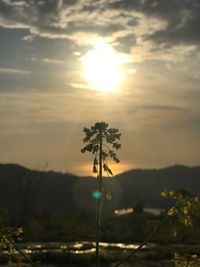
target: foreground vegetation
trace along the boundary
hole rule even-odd
[[[165,245],[153,246],[153,245],[143,249],[134,256],[128,259],[125,264],[120,265],[123,266],[131,266],[135,263],[135,266],[139,266],[145,264],[144,266],[174,266],[175,261],[174,256],[174,251],[180,255],[198,255],[199,250],[200,246],[195,246],[191,245],[187,246],[172,244],[174,245]],[[69,264],[77,266],[94,266],[95,258],[95,253],[81,254],[76,254],[71,251],[63,250],[62,252],[48,251],[49,244],[47,244],[47,252],[40,252],[34,253],[29,255],[31,260],[40,264],[55,264],[55,266],[60,265],[69,265]],[[130,249],[125,250],[121,249],[114,248],[108,247],[106,249],[100,246],[101,257],[100,258],[101,266],[112,266],[130,253]],[[0,259],[0,264],[7,264],[11,257],[7,254],[1,254]],[[12,255],[12,262],[19,262],[19,259],[21,262],[30,263],[25,259],[24,259],[17,254]],[[28,244],[21,244],[21,248]],[[91,245],[87,247],[96,247]]]
[[[194,245],[198,243],[200,232],[198,228],[200,219],[200,205],[198,197],[194,197],[191,192],[184,189],[178,189],[174,191],[167,191],[166,189],[160,194],[166,198],[172,198],[174,203],[161,218],[143,213],[142,207],[134,209],[134,213],[127,216],[122,217],[103,215],[103,201],[106,197],[109,200],[113,199],[111,193],[106,187],[103,180],[102,174],[103,168],[110,181],[113,174],[107,163],[106,159],[110,156],[116,163],[120,163],[115,152],[103,142],[105,138],[105,142],[112,145],[112,149],[118,150],[121,145],[116,141],[121,135],[118,129],[112,128],[108,128],[108,123],[100,122],[90,128],[84,128],[85,137],[83,141],[88,144],[80,151],[84,153],[87,151],[94,155],[93,168],[93,172],[97,174],[97,191],[93,192],[93,197],[97,199],[96,222],[91,214],[72,213],[68,214],[40,213],[30,214],[26,206],[27,201],[24,202],[26,208],[22,209],[23,213],[19,216],[17,221],[11,217],[5,215],[0,218],[1,233],[0,234],[0,248],[4,252],[0,260],[6,259],[11,262],[11,254],[16,261],[16,256],[19,257],[19,262],[22,267],[20,255],[34,267],[38,259],[44,262],[71,263],[85,265],[91,265],[96,260],[96,267],[100,267],[100,262],[107,265],[114,262],[114,267],[121,265],[125,262],[130,261],[131,257],[138,257],[134,261],[147,259],[151,260],[164,260],[173,258],[176,265],[187,267],[195,267],[200,266],[200,260],[198,256],[199,247]],[[40,242],[57,241],[63,242],[84,241],[93,241],[90,245],[95,246],[87,252],[77,256],[77,252],[66,248],[63,250],[57,249],[51,250],[48,248],[45,250],[31,252],[30,258],[23,251],[22,245],[17,244],[22,228],[18,228],[19,221],[24,230],[24,242]],[[101,248],[101,260],[100,257],[100,240],[108,242],[140,242],[141,244],[131,252],[125,249],[118,251],[112,248]],[[146,251],[141,253],[149,241],[154,242],[154,247],[146,247]],[[96,255],[90,254],[96,248]],[[103,150],[103,144],[106,148],[107,152]],[[94,237],[95,229],[96,223],[96,234]],[[17,251],[19,254],[12,254]]]
[[[22,241],[17,241],[22,249],[24,242],[58,242],[91,241],[95,240],[94,231],[95,233],[95,220],[94,215],[77,213],[75,214],[62,214],[38,213],[26,218],[23,227]],[[149,262],[170,260],[174,258],[174,252],[176,251],[177,255],[198,255],[200,249],[199,244],[200,236],[199,219],[195,218],[193,222],[193,227],[186,228],[183,224],[179,222],[178,218],[174,216],[164,224],[160,231],[155,234],[150,241],[156,245],[145,248],[137,253],[133,258],[129,259],[129,262],[136,262],[149,261]],[[153,231],[157,222],[161,220],[162,216],[155,216],[141,212],[120,216],[102,217],[101,241],[112,242],[139,243],[143,241],[149,233]],[[39,261],[43,263],[69,264],[82,265],[91,265],[95,261],[93,253],[76,255],[72,251],[64,250],[60,253],[49,251],[45,253],[36,253],[32,254],[31,258],[33,262]],[[100,248],[101,252],[100,262],[105,266],[108,266],[112,263],[118,261],[129,254],[130,250],[108,248]],[[0,217],[1,229],[7,225],[17,226],[17,222],[13,219],[5,215]],[[9,259],[9,255],[1,254],[0,263],[7,263]],[[12,261],[19,261],[18,255],[12,257]],[[176,237],[172,230],[175,229],[171,226],[176,226]],[[91,244],[86,248],[93,248]]]
[[[94,215],[77,213],[69,214],[38,213],[28,217],[26,219],[23,226],[23,242],[54,242],[52,241],[61,242],[86,241],[94,241],[95,237],[94,233],[95,227],[95,219]],[[111,216],[102,218],[101,241],[110,242],[129,242],[131,243],[143,241],[146,236],[155,228],[155,223],[160,220],[163,216],[156,216],[144,213],[133,213],[122,216]],[[199,218],[193,218],[193,227],[187,228],[179,222],[177,218],[173,217],[163,225],[159,232],[155,234],[151,241],[158,244],[165,245],[174,243],[179,244],[199,244],[200,237]],[[15,220],[4,215],[0,217],[0,225],[1,229],[8,225],[17,226],[17,222]],[[176,226],[176,237],[172,231],[173,225]]]

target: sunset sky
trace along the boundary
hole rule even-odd
[[[195,0],[44,0],[0,0],[0,163],[17,163],[33,169],[42,169],[47,161],[47,169],[83,175],[92,174],[91,167],[92,155],[80,154],[80,149],[84,146],[82,142],[84,125],[88,127],[99,121],[108,122],[110,127],[118,127],[122,135],[122,146],[119,156],[121,163],[117,166],[112,166],[115,174],[132,168],[158,168],[176,164],[183,164],[191,166],[200,164],[200,0]]]

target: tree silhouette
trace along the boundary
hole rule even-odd
[[[115,140],[119,140],[121,136],[118,129],[114,128],[108,128],[108,123],[100,122],[91,127],[90,129],[85,127],[83,130],[86,136],[82,141],[88,145],[81,149],[81,153],[90,152],[94,155],[93,166],[93,172],[97,174],[97,186],[98,190],[92,195],[97,199],[96,226],[96,266],[99,267],[99,246],[100,232],[101,216],[100,212],[101,208],[102,192],[102,168],[109,178],[114,174],[108,165],[107,160],[109,158],[113,159],[116,163],[120,162],[114,150],[117,150],[121,148],[121,144],[120,144]],[[109,200],[112,196],[108,193],[107,197]],[[112,148],[109,147],[112,146]]]

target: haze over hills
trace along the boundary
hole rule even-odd
[[[38,171],[28,169],[16,164],[0,164],[0,211],[10,213],[14,215],[20,216],[20,214],[30,214],[34,212],[41,211],[61,213],[66,213],[79,211],[86,212],[95,212],[96,201],[91,194],[96,190],[96,179],[92,177],[79,177],[72,174],[49,171]],[[133,207],[136,203],[140,202],[145,207],[166,208],[170,202],[162,198],[160,194],[164,189],[173,190],[182,187],[191,191],[198,196],[200,195],[200,166],[192,167],[178,165],[161,169],[153,169],[145,170],[139,169],[131,170],[115,176],[110,183],[105,177],[104,182],[104,189],[107,194],[109,192],[113,195],[111,200],[104,199],[104,209],[106,213],[110,213],[117,209]]]

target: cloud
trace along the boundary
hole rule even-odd
[[[29,35],[25,36],[21,39],[23,40],[31,43],[34,39],[36,37],[33,35]]]
[[[44,58],[43,61],[46,63],[59,64],[61,64],[66,63],[64,61],[55,59]]]
[[[179,19],[178,21],[170,20],[165,30],[158,31],[149,36],[148,39],[150,39],[158,43],[179,44],[197,44],[197,46],[200,42],[199,28],[200,24],[200,5],[199,7],[194,9],[195,10],[185,10],[179,11],[178,15]]]
[[[91,45],[92,40],[101,37],[112,43],[116,50],[127,53],[135,53],[140,57],[143,55],[142,50],[147,54],[151,54],[151,57],[157,57],[151,50],[162,49],[161,53],[170,54],[166,50],[178,45],[183,47],[190,45],[194,45],[198,46],[200,39],[199,35],[200,13],[200,5],[198,0],[187,1],[185,0],[137,0],[133,1],[127,0],[91,1],[87,0],[83,1],[52,0],[46,1],[38,0],[22,1],[0,0],[0,26],[10,28],[24,28],[29,29],[30,34],[23,37],[24,41],[32,42],[36,36],[51,38],[69,39],[79,46]]]
[[[119,51],[121,51],[129,53],[131,48],[131,47],[136,45],[136,41],[137,39],[135,34],[131,33],[130,33],[126,35],[125,36],[116,38],[114,47]]]
[[[24,75],[29,74],[32,72],[25,70],[18,69],[6,68],[1,68],[0,66],[0,73],[13,74],[19,75],[18,74],[23,75],[26,74]]]
[[[28,1],[23,5],[15,5],[14,2],[0,0],[0,25],[4,27],[14,27],[29,28],[31,34],[43,36],[51,38],[67,38],[76,40],[76,37],[80,37],[80,33],[85,34],[85,38],[89,34],[96,34],[99,36],[109,36],[112,40],[112,35],[116,32],[118,32],[118,37],[127,35],[126,30],[136,26],[138,22],[138,18],[133,16],[133,14],[122,14],[117,10],[108,9],[108,1],[69,1],[38,1],[34,0]],[[24,39],[27,40],[31,40],[30,35]]]
[[[94,90],[96,89],[92,86],[83,84],[75,83],[69,83],[70,86],[74,88],[87,89]]]
[[[190,44],[198,44],[200,40],[199,34],[200,16],[200,4],[198,0],[187,1],[185,0],[167,0],[169,1],[161,0],[138,0],[134,1],[125,0],[121,0],[117,1],[112,1],[108,6],[113,10],[118,9],[120,13],[125,11],[129,13],[133,11],[142,14],[151,18],[157,18],[167,23],[166,28],[162,29],[150,34],[145,34],[144,38],[150,39],[156,42],[159,42],[173,44],[179,43]]]
[[[83,122],[86,120],[95,120],[102,115],[104,115],[103,109],[107,106],[110,110],[110,101],[105,99],[105,97],[97,94],[99,93],[94,91],[94,92],[90,90],[90,92],[84,91],[80,94],[70,93],[58,93],[42,92],[32,93],[34,92],[8,93],[1,93],[0,102],[0,114],[2,115],[0,118],[0,123],[7,123],[13,125],[17,125],[22,123],[27,124],[31,124],[51,122]],[[113,107],[116,109],[118,105],[118,101]],[[97,95],[99,99],[99,102],[96,101]]]
[[[2,2],[8,5],[13,6],[23,6],[27,3],[24,1],[16,1],[6,0],[2,0]]]

